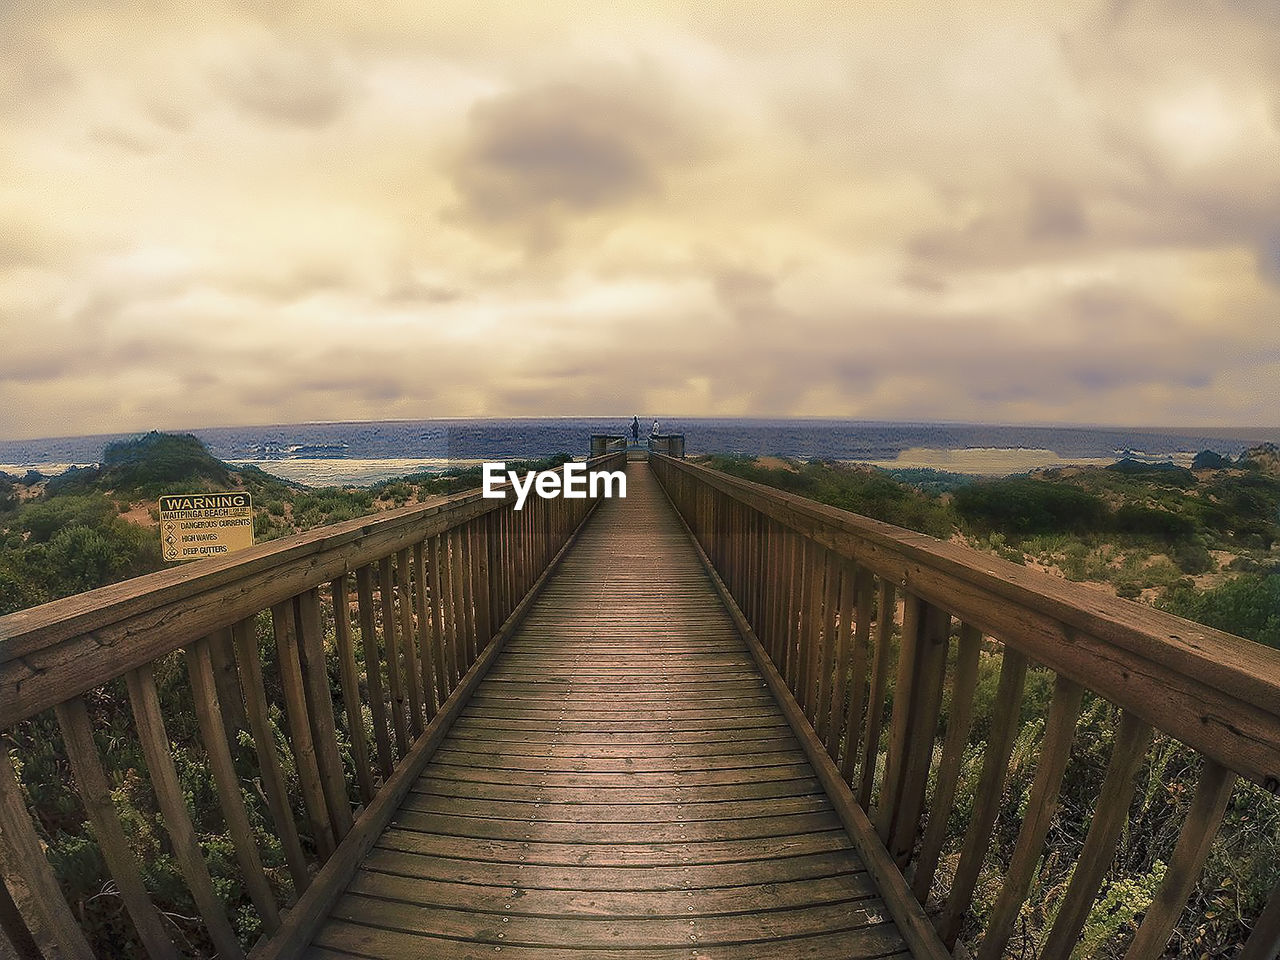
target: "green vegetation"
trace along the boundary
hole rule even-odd
[[[1234,464],[1226,458],[1199,455],[1198,462],[1229,465],[1190,471],[1179,467],[1125,460],[1106,468],[1064,468],[1002,478],[979,479],[925,470],[886,471],[839,463],[789,461],[771,468],[749,459],[708,456],[707,464],[746,479],[944,539],[959,537],[976,547],[1020,564],[1034,564],[1070,579],[1103,584],[1121,597],[1151,601],[1176,591],[1178,610],[1197,610],[1186,597],[1203,596],[1209,606],[1225,581],[1246,571],[1263,575],[1280,569],[1274,546],[1280,542],[1280,460],[1270,445],[1263,445]],[[1220,618],[1213,623],[1260,642],[1275,643],[1274,635],[1254,620]]]
[[[957,491],[954,500],[956,513],[974,526],[1014,536],[1056,533],[1085,533],[1102,528],[1108,513],[1106,503],[1097,495],[1072,485],[1046,483],[1027,477],[1018,477],[1002,480],[981,482]]]
[[[1245,574],[1208,591],[1198,591],[1180,581],[1158,601],[1158,606],[1185,618],[1257,641],[1280,649],[1280,573],[1273,572],[1269,575]]]
[[[815,461],[791,463],[786,469],[764,468],[751,459],[720,456],[706,458],[707,465],[750,481],[767,484],[807,498],[937,537],[947,537],[955,526],[952,512],[944,502],[889,476],[885,472],[846,464]]]
[[[1200,456],[1193,472],[1129,464],[1116,469],[1064,469],[1002,479],[978,480],[938,471],[883,471],[837,463],[795,462],[771,469],[745,459],[711,457],[710,465],[748,479],[941,538],[960,539],[995,554],[1139,599],[1218,628],[1280,647],[1280,476],[1273,450],[1263,449],[1237,463]],[[101,467],[50,478],[0,476],[0,614],[161,568],[154,499],[171,490],[249,490],[256,504],[255,533],[259,542],[480,485],[480,468],[399,478],[361,489],[308,489],[253,468],[235,469],[218,462],[193,438],[152,434],[106,450]],[[106,956],[137,956],[139,949],[74,790],[56,725],[47,713],[5,732],[5,745],[17,763],[44,841],[67,895]],[[1147,757],[1121,853],[1090,916],[1079,957],[1114,957],[1154,895],[1189,804],[1200,760],[1177,742],[1161,736]],[[1280,802],[1251,787],[1239,789],[1192,902],[1197,928],[1183,931],[1172,955],[1228,959],[1274,884],[1280,856]],[[90,709],[120,815],[143,856],[144,879],[189,954],[209,952],[155,806],[122,683],[91,692]],[[1115,710],[1087,696],[1045,858],[1039,866],[1019,935],[1029,956],[1051,923],[1089,823],[1114,738]],[[184,661],[175,654],[158,661],[156,675],[178,771],[218,891],[246,945],[261,933],[238,873],[196,727]],[[1025,812],[1053,684],[1052,674],[1035,668],[1029,673],[1006,797],[975,905],[979,916],[989,909]],[[994,647],[982,653],[973,729],[951,818],[951,836],[960,837],[972,810],[1001,659]],[[271,885],[284,903],[294,892],[261,795],[252,785],[256,772],[247,733],[238,731],[233,745]],[[255,627],[269,685],[277,680],[269,615],[261,615]],[[268,688],[277,740],[285,743],[281,691]],[[564,454],[510,468],[544,470],[568,459]],[[280,750],[292,788],[297,787],[288,749]],[[954,847],[944,851],[940,884],[954,855]]]

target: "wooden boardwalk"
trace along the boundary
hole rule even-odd
[[[629,468],[628,498],[603,501],[472,698],[305,954],[317,958],[457,958],[507,956],[537,960],[650,960],[674,958],[873,958],[910,956],[873,883],[646,463]]]

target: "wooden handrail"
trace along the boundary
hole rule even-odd
[[[991,555],[834,508],[689,462],[653,455],[661,479],[676,470],[868,570],[894,586],[937,605],[986,634],[1005,640],[1047,667],[1078,682],[1273,793],[1280,794],[1280,650],[1256,644],[1151,607],[1114,597]]]
[[[484,498],[477,489],[314,529],[250,548],[246,551],[149,574],[0,617],[0,730],[25,717],[106,682],[183,645],[194,634],[206,635],[313,587],[319,587],[493,511],[511,508],[510,485],[501,485],[507,499]],[[622,462],[619,452],[587,462],[591,470]]]
[[[1044,958],[1069,958],[1116,851],[1140,766],[1155,727],[1205,756],[1197,791],[1164,880],[1129,949],[1126,960],[1153,960],[1161,954],[1204,863],[1238,775],[1280,794],[1280,652],[966,548],[853,514],[689,462],[651,452],[651,467],[722,580],[740,615],[796,699],[819,741],[872,819],[882,848],[912,880],[911,893],[922,904],[935,906],[935,929],[950,948],[966,923],[1002,803],[1029,666],[1049,668],[1057,676],[1026,815],[979,944],[976,960],[998,960],[1008,942],[1044,848],[1086,690],[1120,708],[1116,743],[1078,866],[1042,948]],[[972,718],[976,673],[985,635],[1002,662],[974,806],[947,889],[939,891],[938,864]],[[1273,942],[1276,892],[1257,930],[1259,956]],[[937,729],[949,676],[951,710],[944,736]],[[886,709],[889,675],[894,677],[891,711]]]
[[[185,650],[187,690],[249,904],[268,935],[281,925],[281,907],[267,882],[240,784],[247,775],[258,782],[298,896],[350,835],[370,833],[360,819],[393,780],[400,790],[406,758],[421,759],[427,736],[439,737],[438,713],[457,709],[459,688],[593,506],[592,499],[531,499],[517,512],[509,486],[498,499],[471,491],[303,533],[232,556],[205,560],[0,617],[0,730],[54,708],[74,778],[122,900],[149,956],[178,955],[147,891],[110,794],[86,695],[118,677],[125,678],[138,739],[173,852],[203,922],[204,933],[222,958],[243,957],[243,947],[217,897],[178,778],[154,664],[176,651]],[[0,911],[0,947],[34,941],[47,957],[91,957],[93,950],[61,895],[7,753],[0,753],[0,889],[16,908]],[[284,762],[271,717],[266,684],[282,692],[288,762]],[[253,771],[237,770],[235,730],[248,730],[256,757],[239,756]],[[589,460],[588,471],[623,467],[625,451]],[[295,772],[299,796],[292,796],[284,769]],[[331,656],[341,689],[330,687]],[[365,728],[365,707],[372,719],[372,737]]]

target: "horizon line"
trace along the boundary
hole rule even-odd
[[[652,418],[658,420],[739,421],[846,422],[852,424],[882,424],[936,426],[1005,427],[1017,428],[1165,431],[1178,432],[1242,430],[1280,433],[1280,425],[1225,424],[1212,426],[1191,424],[1114,424],[1064,421],[1028,421],[1024,422],[938,419],[888,419],[831,415],[779,415],[757,414],[742,416],[727,415],[663,414]],[[154,432],[170,434],[195,433],[199,431],[264,429],[280,427],[331,426],[390,423],[422,423],[468,421],[494,422],[528,420],[546,421],[563,420],[629,420],[626,416],[607,414],[575,415],[451,416],[366,419],[315,420],[269,423],[225,424],[195,427],[161,428],[9,438],[0,437],[0,444],[46,441],[141,436]]]

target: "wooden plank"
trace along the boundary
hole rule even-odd
[[[363,716],[359,671],[356,663],[351,626],[348,578],[345,574],[332,582],[330,586],[335,620],[335,636],[340,672],[343,701],[351,750],[361,802],[366,805],[372,800],[375,790],[372,768],[370,763],[368,739]]]
[[[1236,775],[1211,761],[1206,761],[1194,795],[1191,808],[1185,820],[1163,881],[1125,956],[1125,960],[1156,960],[1163,952],[1198,878],[1236,783]]]
[[[849,676],[852,653],[851,649],[853,633],[852,621],[855,602],[856,586],[855,569],[846,561],[840,561],[838,580],[838,608],[832,646],[832,685],[825,725],[824,739],[829,755],[838,760],[845,725],[846,705],[849,694]]]
[[[1040,960],[1069,960],[1105,877],[1113,864],[1120,835],[1127,822],[1129,809],[1136,785],[1135,780],[1152,740],[1152,727],[1132,714],[1123,711],[1107,771],[1085,842],[1052,926],[1041,950]]]
[[[517,899],[507,886],[451,882],[384,872],[365,867],[356,875],[349,890],[356,894],[412,904],[475,912],[571,919],[682,917],[733,916],[755,910],[760,917],[777,910],[878,900],[878,891],[865,871],[787,881],[752,882],[726,887],[699,888],[696,892],[680,883],[666,890],[581,890],[573,887],[551,890],[524,889]]]
[[[600,823],[567,821],[557,822],[535,815],[536,824],[530,830],[530,822],[416,813],[409,804],[403,805],[397,814],[397,827],[441,837],[519,842],[523,839],[535,839],[539,843],[607,844],[617,847],[659,844],[683,844],[760,839],[823,832],[839,828],[839,821],[829,809],[807,815],[765,816],[718,821],[676,821],[657,823]]]
[[[428,574],[428,592],[431,629],[431,644],[433,648],[433,664],[436,677],[438,699],[442,704],[451,690],[454,682],[452,674],[451,659],[447,647],[447,639],[443,619],[441,564],[439,538],[433,538],[422,545]]]
[[[295,888],[299,892],[305,890],[310,881],[310,874],[295,822],[276,745],[275,731],[269,717],[254,620],[244,620],[232,627],[232,632],[245,696],[246,710],[262,777],[263,790],[277,831]]]
[[[466,574],[465,565],[461,544],[461,532],[456,528],[449,531],[447,535],[448,547],[449,595],[451,599],[451,617],[453,624],[453,639],[460,672],[465,672],[472,663],[467,635],[468,631],[464,585]]]
[[[319,591],[312,589],[299,596],[299,659],[305,691],[307,708],[321,784],[335,839],[340,841],[351,828],[353,820],[343,765],[338,751],[337,730],[333,707],[332,689],[327,668]]]
[[[798,576],[795,639],[795,648],[791,688],[802,710],[807,712],[807,707],[810,696],[809,683],[812,646],[816,639],[813,634],[814,583],[818,549],[817,545],[806,538],[801,539],[801,559],[797,572]]]
[[[434,718],[439,706],[447,697],[447,692],[442,689],[442,679],[436,666],[436,647],[430,610],[429,593],[426,570],[425,543],[415,544],[413,555],[413,576],[414,602],[418,625],[421,680],[427,722]]]
[[[395,759],[391,742],[388,713],[383,692],[381,659],[379,655],[373,594],[373,569],[367,565],[357,569],[358,612],[361,631],[361,642],[364,660],[369,703],[373,724],[379,771],[384,781],[390,778],[395,765]]]
[[[988,919],[977,960],[1000,960],[1029,887],[1053,817],[1056,812],[1063,774],[1069,759],[1084,691],[1078,684],[1060,676],[1055,679],[1055,687],[1025,817],[996,902]]]
[[[492,579],[490,562],[491,515],[487,515],[476,520],[471,526],[474,540],[473,547],[476,565],[477,591],[476,600],[478,644],[481,651],[487,645],[492,637],[495,619],[492,612]]]
[[[878,586],[876,608],[876,637],[870,674],[870,683],[868,695],[866,728],[863,738],[863,750],[857,803],[866,811],[870,808],[877,764],[893,630],[895,625],[896,597],[895,585],[881,579]]]
[[[395,738],[396,756],[402,760],[407,754],[410,743],[406,700],[401,672],[400,642],[397,637],[394,590],[391,556],[378,560],[378,584],[380,621],[390,700],[390,715]]]
[[[839,829],[776,837],[714,841],[617,845],[519,841],[442,836],[402,829],[396,826],[387,830],[378,842],[382,847],[419,854],[496,862],[506,864],[525,864],[526,868],[539,870],[546,865],[579,869],[602,867],[650,868],[655,867],[680,867],[691,864],[730,864],[757,863],[762,860],[851,850],[851,843],[847,831]]]
[[[922,905],[927,902],[946,835],[947,822],[954,803],[960,769],[972,724],[973,706],[981,647],[981,633],[974,628],[966,624],[961,626],[955,669],[952,682],[948,725],[938,769],[934,795],[926,829],[917,858],[912,885],[913,892]]]
[[[784,575],[788,584],[784,612],[782,640],[784,647],[780,664],[783,676],[790,690],[795,691],[796,665],[799,639],[798,628],[798,617],[802,602],[802,584],[805,541],[797,534],[787,530],[788,548],[784,563]]]
[[[479,948],[473,943],[448,937],[437,937],[412,931],[379,929],[335,921],[323,930],[321,945],[325,950],[336,949],[340,958],[347,946],[363,957],[429,957],[433,960],[460,960],[486,954],[500,947],[505,956],[513,956],[520,960],[672,960],[673,952],[683,956],[692,944],[701,944],[699,939],[652,948],[564,947],[530,946],[498,938]],[[773,960],[780,955],[792,960],[845,960],[858,956],[903,960],[905,954],[895,947],[894,934],[884,924],[779,941],[715,944],[698,954],[721,960]]]
[[[272,620],[277,656],[277,662],[289,735],[288,741],[315,845],[321,860],[327,859],[337,846],[322,784],[308,713],[304,682],[297,652],[298,607],[296,599],[272,607]]]
[[[822,630],[822,645],[818,676],[818,691],[816,704],[815,731],[823,741],[827,740],[831,722],[833,689],[837,639],[837,623],[840,612],[841,577],[845,562],[836,558],[834,554],[827,552],[825,558],[823,613],[821,624]]]
[[[1276,960],[1280,955],[1280,883],[1272,891],[1266,906],[1254,925],[1239,960]]]
[[[93,960],[93,954],[61,891],[27,810],[25,801],[6,748],[0,751],[0,887],[7,887],[6,900],[10,897],[32,938],[48,960]],[[15,953],[20,944],[18,936],[11,938]]]
[[[856,621],[852,641],[847,713],[843,718],[844,739],[840,765],[843,778],[852,785],[855,765],[858,760],[864,714],[866,710],[869,730],[868,689],[869,668],[871,657],[871,626],[875,596],[874,579],[869,571],[855,567],[851,572],[853,577],[852,587],[856,598]]]
[[[433,599],[433,619],[438,625],[438,638],[443,657],[443,667],[446,689],[451,692],[458,680],[458,668],[451,616],[449,577],[447,566],[447,538],[441,534],[430,541],[430,582]]]
[[[473,663],[478,653],[479,643],[476,626],[477,620],[475,606],[475,579],[474,560],[472,548],[472,533],[470,525],[466,524],[459,528],[457,532],[462,563],[461,595],[464,624],[465,645],[468,664]]]
[[[418,658],[418,643],[415,638],[413,607],[410,598],[410,551],[406,549],[397,553],[395,561],[395,591],[399,616],[400,634],[406,697],[409,705],[413,737],[421,735],[424,725],[424,710],[420,686],[421,668]]]
[[[78,791],[93,829],[93,833],[108,869],[148,956],[157,960],[177,960],[179,954],[171,940],[159,912],[147,892],[134,851],[129,845],[111,795],[111,789],[102,765],[100,753],[93,737],[91,722],[83,698],[77,697],[55,708],[59,725]]]
[[[712,952],[723,945],[785,939],[775,932],[781,927],[800,937],[853,929],[875,930],[877,936],[861,947],[869,957],[898,948],[902,939],[874,908],[859,901],[722,916],[710,916],[631,919],[623,918],[554,918],[528,917],[517,914],[490,914],[387,901],[352,893],[341,898],[332,915],[335,920],[360,923],[364,932],[356,943],[363,949],[386,942],[376,931],[391,930],[424,934],[493,945],[571,948],[575,950],[606,948],[624,944],[633,949],[695,945]]]
[[[946,904],[935,922],[943,943],[953,948],[970,905],[998,813],[1010,756],[1019,726],[1019,714],[1028,662],[1016,649],[1005,647],[984,761],[975,795],[973,810]]]
[[[173,749],[166,733],[151,666],[147,665],[125,676],[138,735],[166,831],[169,835],[174,855],[210,937],[220,956],[234,960],[245,955],[213,886],[184,798],[172,757]]]
[[[216,690],[227,730],[228,740],[233,754],[239,753],[239,733],[248,730],[248,723],[236,668],[234,645],[230,625],[212,633],[206,638],[214,674]]]
[[[898,796],[898,806],[891,823],[890,852],[901,869],[907,866],[917,835],[934,749],[949,649],[951,618],[947,613],[932,605],[922,608],[919,626],[919,668],[913,680],[912,702],[908,728],[908,746],[903,758]]]
[[[279,911],[264,872],[258,849],[241,793],[239,781],[228,745],[207,638],[187,647],[186,656],[196,717],[219,799],[219,808],[228,827],[245,888],[258,911],[264,928],[269,934],[279,927]]]
[[[917,669],[923,655],[921,638],[925,604],[920,598],[907,594],[904,598],[902,634],[897,664],[884,773],[879,796],[876,803],[873,821],[882,842],[888,846],[895,815],[898,811],[902,778],[901,771],[909,745],[910,717],[915,706]]]
[[[844,849],[724,862],[680,862],[667,866],[650,864],[641,869],[629,866],[598,866],[539,864],[535,872],[530,872],[526,862],[502,863],[498,861],[422,854],[379,846],[371,851],[362,868],[399,876],[472,885],[518,886],[524,892],[575,890],[616,894],[632,892],[661,892],[735,888],[744,884],[778,884],[845,876],[854,878],[868,876],[846,837]]]
[[[486,790],[481,797],[466,797],[430,791],[430,781],[419,780],[404,802],[402,809],[425,814],[526,824],[535,819],[540,823],[613,825],[626,824],[672,824],[701,822],[720,823],[733,820],[757,820],[761,818],[828,813],[831,806],[822,792],[810,792],[787,797],[768,796],[751,799],[702,800],[695,802],[686,796],[687,792],[674,788],[661,799],[646,803],[629,802],[625,797],[614,797],[609,802],[577,803],[543,800],[553,794],[544,788],[524,789],[499,801],[498,795]]]
[[[0,871],[0,960],[42,960],[39,949],[32,939],[3,881],[2,871]]]

